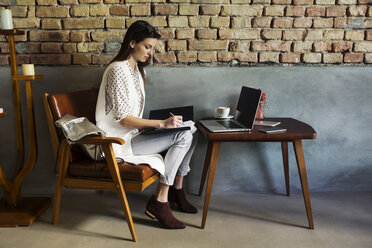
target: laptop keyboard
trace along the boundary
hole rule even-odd
[[[217,121],[217,122],[225,127],[225,128],[230,129],[243,128],[243,127],[231,121]]]

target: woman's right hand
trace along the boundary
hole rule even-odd
[[[178,115],[174,116],[172,116],[167,119],[163,120],[164,122],[164,128],[175,128],[182,125],[183,121],[183,117]]]

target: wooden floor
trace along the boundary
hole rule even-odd
[[[171,230],[163,229],[159,223],[148,218],[143,212],[150,193],[140,194],[132,193],[128,195],[130,205],[134,218],[134,222],[138,237],[138,243],[133,243],[118,200],[114,192],[110,192],[100,195],[89,191],[76,193],[67,190],[63,193],[59,223],[51,226],[51,208],[40,219],[28,227],[6,228],[0,228],[0,247],[54,248],[115,247],[173,247],[201,247],[205,248],[212,247],[296,247],[336,247],[340,248],[347,247],[370,248],[372,243],[372,192],[355,193],[311,193],[315,230],[307,229],[307,218],[301,193],[295,193],[289,197],[283,195],[267,194],[234,194],[212,195],[208,218],[205,230],[200,229],[203,199],[193,195],[189,195],[189,199],[198,207],[199,213],[195,215],[186,214],[174,211],[174,215],[187,224],[186,230]]]

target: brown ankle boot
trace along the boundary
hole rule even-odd
[[[187,200],[184,192],[183,189],[175,189],[174,187],[170,187],[168,196],[170,203],[176,204],[181,211],[187,213],[197,213],[198,211],[198,209],[189,203]]]
[[[147,204],[145,213],[150,217],[150,218],[159,220],[166,228],[173,229],[183,229],[185,228],[185,224],[174,217],[170,209],[169,204],[168,202],[164,203],[160,202],[155,199],[155,195],[154,197],[153,195]]]

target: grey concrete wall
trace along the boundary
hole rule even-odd
[[[348,67],[344,66],[324,67],[299,67],[191,67],[173,68],[156,67],[147,69],[146,102],[145,116],[153,109],[187,105],[194,105],[196,119],[212,116],[215,106],[229,106],[234,109],[242,85],[262,88],[268,94],[268,105],[264,116],[292,117],[308,123],[316,130],[318,135],[316,140],[303,141],[310,191],[372,191],[372,148],[370,144],[372,137],[372,67]],[[280,143],[224,143],[221,147],[220,157],[215,179],[214,192],[266,192],[285,193]],[[80,90],[99,86],[104,68],[62,67],[36,67],[37,74],[44,74],[44,79],[33,82],[36,121],[39,146],[39,156],[37,164],[24,183],[24,193],[53,193],[55,178],[53,171],[54,161],[42,100],[42,93],[47,92],[53,93]],[[6,118],[0,119],[0,163],[5,169],[8,175],[12,174],[15,161],[15,136],[12,93],[9,67],[0,67],[0,104],[7,112]],[[199,186],[202,167],[206,150],[206,143],[202,138],[192,160],[192,170],[185,183],[188,190],[195,193]],[[291,189],[295,191],[300,190],[297,168],[292,147],[290,145],[290,169]]]

